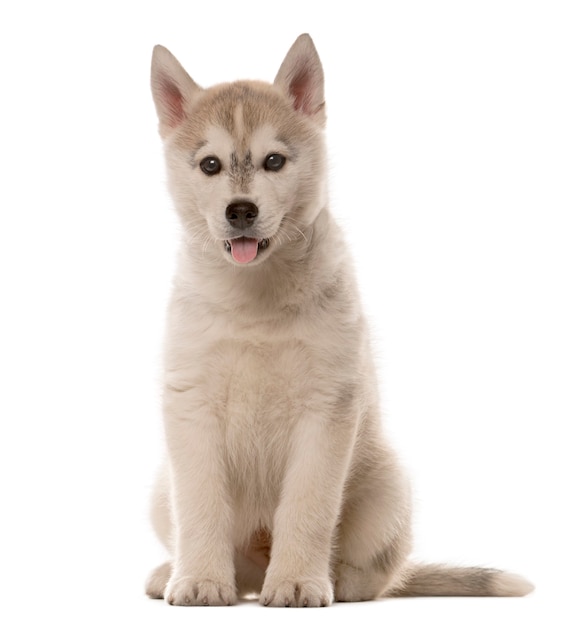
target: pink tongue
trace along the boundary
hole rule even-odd
[[[242,237],[240,238],[230,240],[231,249],[231,253],[234,260],[239,263],[247,263],[253,260],[257,256],[258,248],[258,239]]]

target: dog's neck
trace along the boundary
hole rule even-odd
[[[338,231],[327,208],[323,208],[311,225],[301,230],[299,237],[286,243],[280,248],[272,252],[266,260],[254,266],[238,267],[229,263],[225,259],[194,248],[188,242],[184,242],[180,260],[179,272],[176,283],[177,288],[193,299],[198,299],[220,311],[267,315],[273,315],[279,311],[300,306],[305,299],[312,298],[323,285],[334,278],[340,261],[331,249],[338,244]]]

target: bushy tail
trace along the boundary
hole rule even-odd
[[[529,581],[518,575],[494,569],[471,567],[457,567],[429,564],[413,564],[408,567],[406,574],[399,585],[386,594],[393,597],[411,596],[523,596],[533,591],[534,587]]]

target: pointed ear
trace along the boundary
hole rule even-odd
[[[322,66],[313,42],[308,33],[299,36],[288,52],[276,76],[274,84],[290,97],[295,109],[311,117],[321,124],[325,124],[324,79]]]
[[[159,131],[162,137],[166,136],[180,124],[186,117],[186,113],[190,104],[202,90],[190,77],[174,56],[163,46],[157,45],[153,51],[151,70],[151,88],[159,120]]]

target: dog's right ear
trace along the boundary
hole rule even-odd
[[[156,45],[153,51],[151,70],[151,88],[159,120],[159,134],[164,138],[182,122],[186,117],[190,104],[202,90],[191,78],[177,60],[164,46]]]

